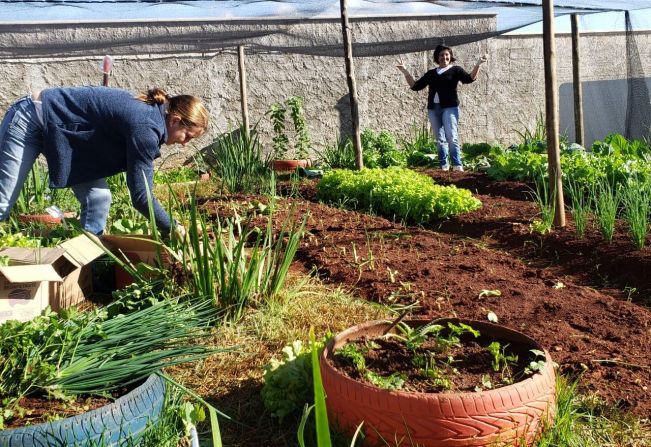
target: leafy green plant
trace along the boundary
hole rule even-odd
[[[295,134],[294,153],[300,159],[307,159],[309,155],[309,151],[311,143],[304,114],[304,102],[302,97],[298,96],[292,96],[286,99],[284,103],[280,102],[273,104],[267,113],[270,117],[274,133],[273,141],[273,154],[275,159],[286,159],[289,148],[290,138],[287,136],[286,115],[288,111],[291,118]]]
[[[287,155],[289,140],[285,132],[286,129],[285,118],[287,110],[285,105],[280,102],[273,104],[268,112],[271,120],[274,134],[272,141],[273,145],[273,154],[276,159],[285,159]]]
[[[324,341],[316,342],[307,346],[299,339],[282,348],[282,356],[280,360],[274,358],[265,366],[263,376],[264,384],[261,391],[262,399],[266,409],[275,417],[281,421],[286,417],[297,413],[307,404],[311,403],[312,385],[312,362],[311,357],[314,346],[318,350],[324,346]]]
[[[351,138],[342,138],[330,144],[327,144],[322,151],[317,151],[317,154],[319,162],[322,166],[333,169],[355,169],[355,152]]]
[[[296,139],[294,149],[299,159],[307,159],[309,155],[310,143],[310,139],[304,115],[304,102],[302,97],[298,96],[293,96],[288,98],[285,103],[289,111],[296,134]]]
[[[363,350],[361,347],[356,344],[349,343],[340,348],[335,351],[335,356],[343,358],[351,362],[355,368],[359,371],[363,373],[366,369],[366,364],[364,355],[367,350]]]
[[[349,203],[358,209],[372,210],[376,213],[387,217],[417,223],[423,223],[435,218],[442,218],[455,214],[472,211],[481,207],[481,202],[472,196],[470,191],[452,186],[442,186],[434,184],[431,178],[407,169],[390,168],[388,169],[366,169],[359,171],[334,170],[326,173],[317,186],[317,194],[319,199],[333,203]]]
[[[412,126],[410,134],[408,138],[401,139],[400,143],[403,149],[406,159],[407,166],[414,167],[428,166],[430,167],[438,165],[436,143],[429,129],[429,124],[424,124],[419,126],[414,124]]]
[[[114,220],[111,224],[109,231],[110,234],[127,234],[144,235],[149,233],[149,227],[148,222],[142,219],[135,220],[125,217],[120,219]]]
[[[249,193],[259,193],[268,182],[270,174],[269,165],[269,156],[263,154],[256,126],[247,131],[241,123],[237,131],[229,131],[217,137],[209,150],[209,156],[205,157],[206,162],[217,177],[221,179],[225,187],[232,193],[242,192]]]
[[[172,183],[191,182],[195,181],[199,179],[198,172],[194,169],[188,166],[182,166],[177,168],[163,171],[159,170],[155,171],[154,176],[154,183]]]
[[[376,133],[370,129],[365,129],[361,135],[361,140],[363,152],[364,164],[366,168],[385,168],[393,166],[406,166],[406,153],[400,150],[397,145],[394,136],[389,132],[385,130]]]
[[[492,341],[487,348],[492,357],[492,367],[495,372],[501,372],[502,376],[502,380],[508,383],[512,383],[512,376],[511,367],[517,364],[518,360],[518,356],[513,354],[507,354],[508,344],[503,346],[497,341]]]

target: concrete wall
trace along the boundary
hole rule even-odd
[[[468,142],[487,141],[509,143],[517,140],[514,131],[533,126],[538,115],[544,111],[544,84],[542,40],[540,36],[503,36],[455,47],[456,63],[470,70],[480,54],[489,53],[489,58],[475,83],[461,86],[461,140]],[[269,148],[271,126],[264,114],[273,103],[294,95],[304,96],[308,128],[317,150],[349,128],[349,112],[343,58],[259,52],[247,55],[249,110],[252,122],[258,121],[263,141]],[[123,54],[116,57],[110,85],[136,91],[155,85],[167,88],[169,92],[194,94],[203,98],[213,117],[209,133],[186,148],[174,147],[163,149],[164,166],[176,165],[188,159],[194,151],[207,145],[218,134],[236,126],[240,118],[237,54],[235,50],[221,50],[207,54]],[[355,63],[362,128],[388,129],[400,137],[409,135],[411,126],[426,123],[426,91],[416,93],[409,90],[401,73],[395,67],[399,56],[357,57]],[[73,57],[0,59],[0,110],[4,110],[17,98],[29,91],[54,86],[97,84],[101,82],[100,57]],[[582,73],[592,95],[599,97],[599,86],[614,82],[620,84],[627,75],[623,34],[590,34],[582,36]],[[397,41],[414,32],[425,33],[434,28],[436,36],[488,32],[494,27],[494,18],[458,20],[430,18],[421,19],[417,21],[397,20],[358,22],[354,23],[354,37],[357,42],[372,42],[377,35],[395,35]],[[561,130],[571,128],[573,121],[571,110],[571,44],[569,36],[559,36],[557,43],[558,72],[561,95]],[[402,60],[415,76],[422,75],[431,64],[431,51],[403,54]],[[645,74],[651,72],[651,33],[638,33],[636,37]],[[337,22],[310,23],[301,33],[332,37],[341,31]],[[595,139],[613,131],[623,132],[619,117],[599,122],[603,129],[590,130]]]

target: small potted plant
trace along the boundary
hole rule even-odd
[[[76,200],[71,190],[67,189],[57,189],[51,190],[49,187],[49,177],[46,168],[39,163],[35,163],[20,193],[15,206],[18,221],[22,223],[29,223],[36,222],[51,225],[61,224],[62,218],[72,218],[77,214],[71,210],[77,207]]]
[[[272,105],[269,114],[272,122],[274,134],[273,141],[273,151],[274,159],[272,162],[272,166],[275,171],[282,172],[294,171],[298,167],[306,168],[311,165],[309,158],[310,139],[304,115],[303,100],[300,96],[292,96],[283,103],[279,102]],[[295,137],[294,150],[295,159],[288,156],[290,140],[287,134],[286,117],[288,111],[294,128]]]
[[[380,440],[411,439],[413,444],[426,447],[514,445],[521,442],[531,444],[545,424],[550,423],[555,411],[555,375],[552,360],[539,344],[522,333],[493,324],[470,320],[442,319],[433,321],[415,320],[404,322],[374,321],[349,328],[331,340],[321,354],[320,365],[330,418],[351,434],[363,421],[367,438],[373,443]]]

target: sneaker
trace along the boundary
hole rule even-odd
[[[464,170],[463,166],[459,165],[460,166],[453,166],[452,169],[454,171],[458,171],[463,172]]]
[[[441,166],[441,170],[444,171],[449,171],[450,168],[449,165],[443,165],[445,166]]]

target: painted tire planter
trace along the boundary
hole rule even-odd
[[[13,429],[0,431],[0,447],[37,447],[75,445],[81,446],[88,445],[100,445],[108,447],[120,445],[128,437],[137,438],[145,429],[149,423],[155,423],[159,418],[165,401],[165,381],[157,375],[151,375],[144,383],[127,394],[121,397],[111,404],[99,408],[76,416],[56,421]]]
[[[522,381],[496,389],[477,392],[467,392],[423,393],[385,390],[350,378],[334,367],[328,358],[335,349],[363,336],[380,336],[389,325],[387,321],[372,321],[346,329],[331,340],[321,354],[320,367],[327,399],[329,419],[350,434],[364,420],[364,431],[370,444],[364,445],[386,445],[378,440],[377,433],[390,442],[402,439],[408,444],[410,435],[414,445],[429,447],[492,446],[513,445],[525,439],[529,445],[533,442],[543,425],[553,420],[556,400],[554,367],[549,353],[545,350],[546,364],[542,371]],[[480,331],[483,336],[488,336],[501,341],[524,343],[534,349],[544,350],[539,344],[522,333],[492,324],[472,320],[440,319],[442,324],[463,322]],[[410,324],[423,324],[430,320],[410,320]]]
[[[49,225],[56,225],[61,223],[61,219],[46,213],[47,214],[18,214],[18,221],[22,223],[29,223],[36,222],[43,223]],[[76,212],[65,212],[63,216],[67,219],[76,217]]]
[[[273,170],[277,172],[286,172],[293,171],[299,167],[305,168],[310,167],[311,163],[309,159],[288,159],[284,160],[272,160],[272,166]]]

